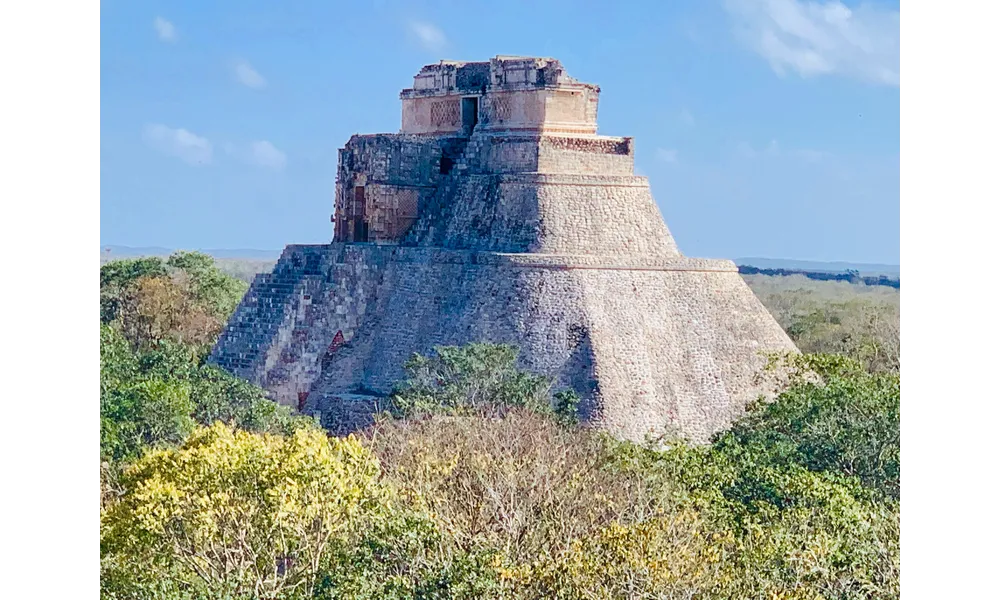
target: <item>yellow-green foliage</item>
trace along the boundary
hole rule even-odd
[[[353,522],[385,506],[384,490],[377,484],[379,465],[373,456],[354,438],[328,440],[324,432],[303,429],[287,437],[242,432],[220,424],[195,431],[180,448],[151,451],[125,470],[120,483],[120,497],[102,512],[102,584],[105,597],[122,598],[151,597],[274,598],[309,597],[325,554],[339,536],[346,536]]]
[[[561,599],[642,598],[657,599],[705,597],[719,579],[725,556],[720,535],[710,533],[697,513],[690,510],[677,510],[631,524],[612,523],[570,542],[566,550],[555,555],[542,554],[535,560],[510,566],[501,565],[497,567],[504,595],[514,598],[557,598]]]

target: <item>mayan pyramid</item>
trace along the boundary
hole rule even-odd
[[[339,152],[331,244],[289,245],[271,273],[257,276],[210,356],[212,362],[267,389],[275,400],[319,416],[325,426],[340,432],[363,426],[403,374],[402,365],[414,352],[429,353],[435,345],[460,345],[474,340],[519,345],[522,365],[580,393],[583,419],[620,437],[633,440],[678,431],[701,443],[733,421],[751,400],[770,389],[759,376],[767,352],[795,351],[793,344],[747,286],[731,261],[685,257],[680,253],[652,197],[647,179],[633,174],[633,138],[597,135],[598,86],[571,79],[555,59],[499,56],[487,62],[442,62],[421,68],[411,88],[401,91],[402,127],[398,134],[354,135]]]

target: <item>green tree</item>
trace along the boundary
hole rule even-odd
[[[723,452],[752,453],[757,459],[780,465],[795,464],[816,472],[830,472],[856,478],[866,486],[891,498],[899,499],[900,453],[899,429],[900,409],[900,382],[898,373],[870,372],[854,359],[835,355],[804,355],[787,359],[795,370],[792,383],[774,403],[759,402],[749,407],[748,412],[730,431],[722,434],[716,445]]]
[[[163,260],[157,257],[147,257],[134,259],[116,260],[100,266],[100,285],[101,323],[109,323],[113,321],[119,316],[119,312],[124,301],[123,295],[135,281],[145,277],[165,277],[167,273],[166,265]]]
[[[206,426],[218,421],[250,431],[274,433],[291,433],[303,427],[315,427],[315,422],[271,401],[262,389],[239,379],[213,366],[202,364],[200,351],[185,344],[162,339],[136,351],[114,326],[101,325],[101,459],[118,462],[135,458],[147,447],[178,444],[197,422]]]
[[[214,317],[225,320],[231,315],[249,287],[244,281],[228,275],[218,268],[214,259],[208,255],[196,252],[176,252],[168,260],[166,264],[181,271],[188,279],[188,288],[193,299]]]
[[[899,482],[898,375],[870,372],[857,362],[837,355],[808,355],[791,358],[791,385],[773,401],[751,405],[747,415],[707,447],[691,447],[679,444],[664,453],[617,441],[616,466],[670,488],[681,506],[694,506],[714,530],[727,561],[708,597],[857,598],[897,598],[899,593]]]
[[[145,447],[179,443],[195,425],[191,415],[194,408],[190,395],[191,387],[182,380],[143,375],[141,361],[131,350],[126,340],[113,327],[101,325],[100,411],[102,460],[120,461],[137,457]]]
[[[193,418],[201,424],[208,425],[218,421],[249,431],[279,434],[290,434],[299,429],[316,426],[313,419],[293,413],[288,407],[280,405],[269,399],[263,389],[240,379],[214,366],[202,365],[193,369],[190,378],[192,388],[191,397],[194,404]]]
[[[449,536],[427,515],[402,508],[365,521],[357,530],[357,535],[340,539],[332,546],[321,569],[313,597],[319,600],[359,600],[460,599],[499,598],[500,585],[492,554],[465,551],[454,546]]]
[[[498,414],[511,407],[526,407],[536,410],[552,412],[552,405],[549,399],[551,383],[548,378],[521,370],[517,368],[518,347],[512,345],[481,343],[472,343],[462,346],[436,346],[432,356],[414,355],[404,366],[408,378],[399,383],[392,400],[398,415],[412,415],[418,413],[446,413],[458,415]]]
[[[162,340],[172,340],[195,346],[204,354],[220,333],[226,321],[240,301],[247,288],[247,283],[227,275],[217,268],[211,256],[195,252],[180,252],[173,255],[165,262],[158,258],[148,258],[109,262],[101,267],[102,323],[116,322],[129,341],[137,348],[147,346]]]
[[[116,389],[101,397],[101,443],[102,459],[123,460],[137,457],[144,448],[180,443],[195,425],[190,415],[193,407],[190,397],[190,388],[182,382],[150,379],[122,388]]]

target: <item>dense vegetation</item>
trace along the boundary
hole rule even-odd
[[[899,289],[901,279],[882,274],[875,276],[864,276],[856,271],[836,272],[814,271],[807,271],[799,269],[763,268],[746,265],[739,265],[740,274],[749,275],[760,274],[768,276],[784,276],[799,275],[818,281],[840,281],[857,284],[888,286]]]
[[[803,352],[840,354],[854,358],[873,371],[898,372],[900,351],[900,291],[889,287],[828,281],[814,281],[800,275],[771,277],[763,275],[745,275],[744,278],[779,323]]]
[[[204,357],[248,286],[218,271],[210,257],[194,253],[177,253],[168,259],[146,258],[111,262],[101,267],[101,461],[121,461],[138,457],[144,448],[178,444],[199,424],[208,425],[221,421],[251,431],[289,433],[305,421],[267,399],[262,390],[203,363]]]
[[[180,254],[173,257],[112,262],[101,268],[101,513],[102,598],[242,598],[896,598],[899,592],[899,377],[892,365],[843,345],[838,353],[783,359],[792,373],[790,386],[775,402],[753,405],[744,419],[709,445],[695,448],[678,439],[663,451],[617,441],[575,423],[576,396],[516,367],[517,348],[482,343],[411,358],[389,411],[366,431],[344,438],[329,437],[312,422],[275,406],[256,388],[204,364],[205,354],[246,287],[198,254]],[[801,301],[789,305],[789,319],[802,319]]]

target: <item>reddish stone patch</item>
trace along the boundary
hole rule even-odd
[[[328,353],[332,354],[338,350],[345,342],[344,337],[341,330],[338,330],[331,343],[328,349]]]

